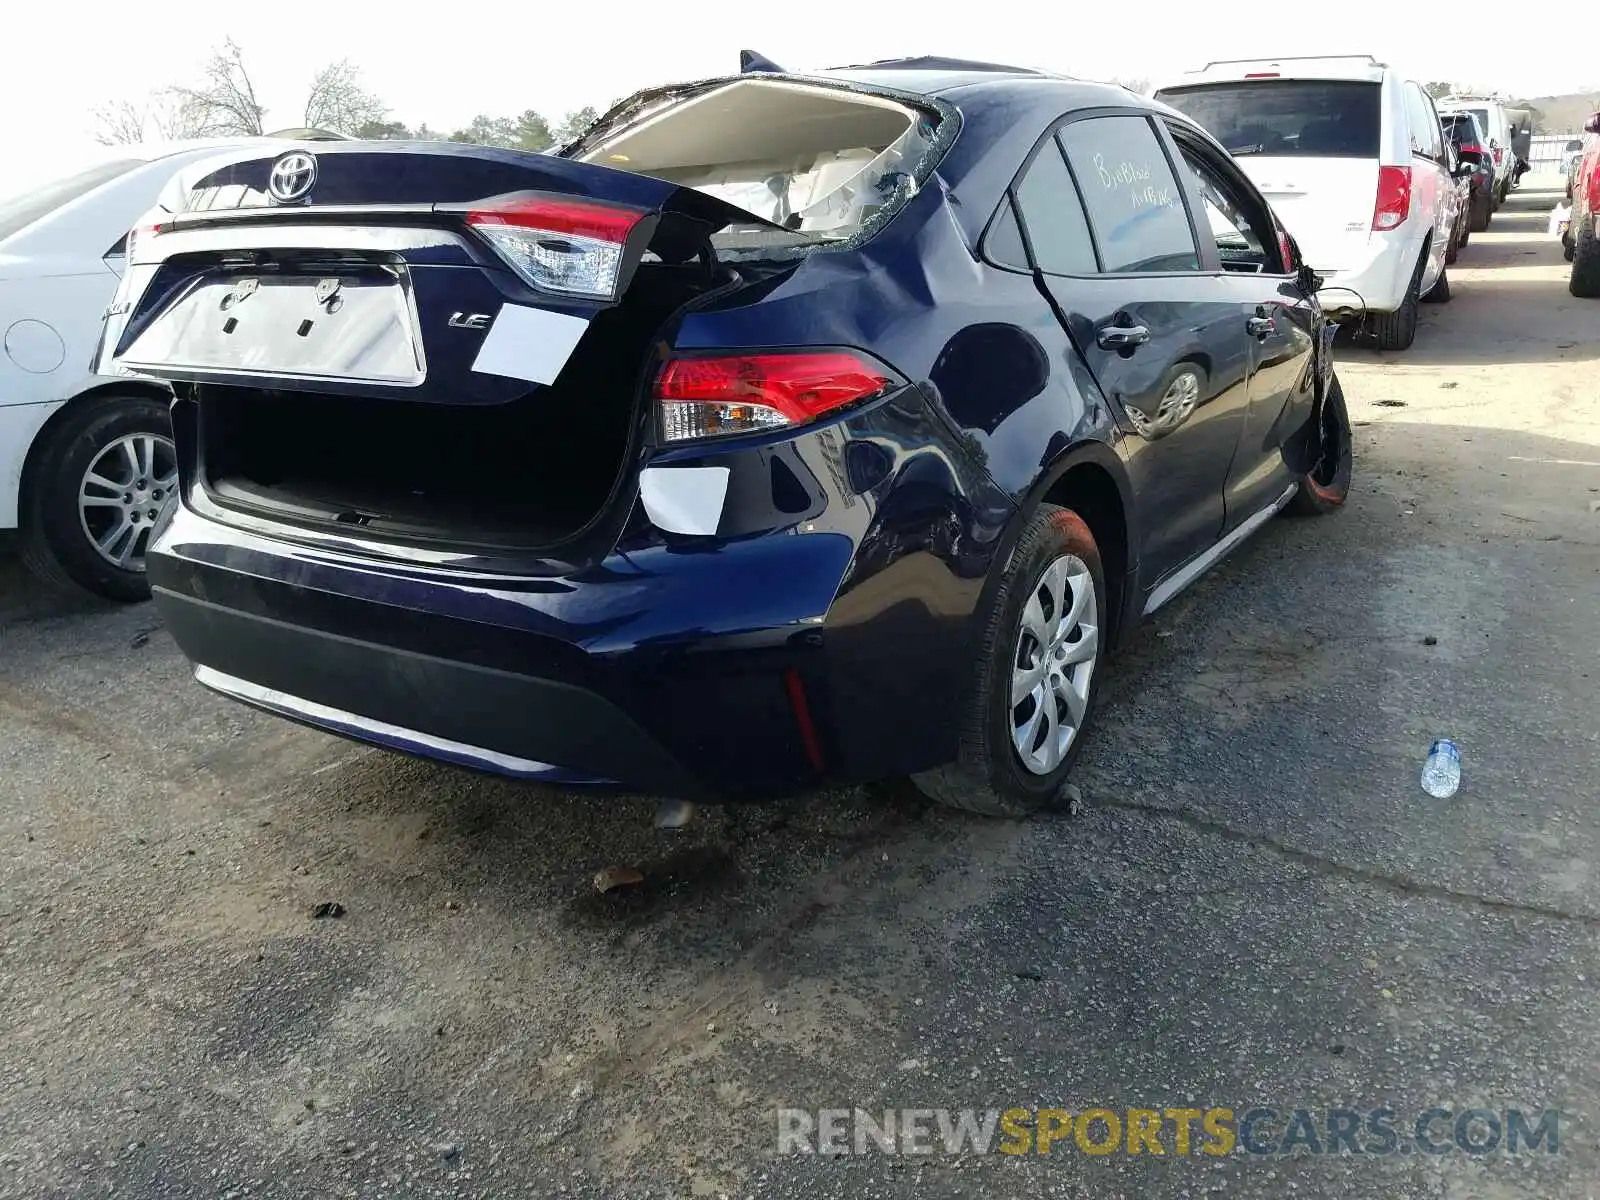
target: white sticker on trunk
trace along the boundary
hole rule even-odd
[[[502,305],[498,315],[484,337],[472,368],[476,372],[499,375],[542,384],[553,383],[588,327],[588,321],[583,318],[532,307],[507,303]]]
[[[710,536],[715,534],[719,526],[728,485],[729,467],[705,467],[683,468],[645,468],[640,474],[640,493],[646,512],[653,524],[665,531],[682,534]]]

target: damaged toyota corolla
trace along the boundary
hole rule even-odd
[[[176,179],[131,240],[128,271],[101,345],[102,368],[169,383],[182,486],[146,558],[160,613],[203,684],[237,700],[354,739],[511,776],[711,799],[767,798],[828,783],[911,776],[935,800],[984,813],[1019,814],[1057,804],[1094,707],[1105,657],[1136,625],[1283,508],[1322,514],[1342,504],[1351,478],[1351,434],[1311,276],[1260,195],[1213,139],[1180,114],[1120,88],[956,59],[899,60],[799,77],[752,58],[739,75],[640,93],[551,155],[438,143],[344,142],[214,160]]]

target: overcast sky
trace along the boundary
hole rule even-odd
[[[1293,54],[1370,52],[1426,80],[1447,79],[1524,94],[1547,94],[1600,85],[1593,38],[1560,36],[1555,26],[1514,19],[1511,7],[1488,6],[1477,34],[1461,37],[1433,4],[1334,9],[1310,4],[1223,6],[1166,0],[1098,5],[1057,5],[1009,0],[958,5],[913,0],[777,3],[767,0],[676,0],[672,4],[527,2],[414,3],[337,0],[260,3],[202,0],[175,7],[24,1],[28,15],[9,19],[0,58],[0,112],[6,115],[8,173],[92,154],[93,107],[193,77],[209,50],[230,35],[242,46],[272,125],[299,125],[305,86],[318,66],[346,56],[360,66],[367,86],[390,104],[394,118],[447,131],[466,123],[475,113],[513,114],[531,106],[553,118],[584,105],[602,106],[644,85],[733,71],[741,48],[752,48],[795,70],[907,55],[941,54],[993,60],[1090,77],[1163,77],[1215,58]]]

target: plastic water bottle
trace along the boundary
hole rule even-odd
[[[1428,794],[1436,798],[1448,798],[1456,792],[1460,779],[1460,757],[1458,749],[1452,740],[1440,739],[1433,742],[1421,774],[1421,785]]]

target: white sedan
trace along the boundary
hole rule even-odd
[[[16,528],[23,561],[50,583],[79,586],[111,600],[139,600],[149,595],[142,562],[151,526],[172,498],[178,476],[168,426],[169,392],[155,381],[90,376],[88,367],[123,267],[128,230],[155,203],[163,185],[186,165],[242,143],[212,140],[154,146],[125,146],[89,168],[0,201],[0,531]]]

